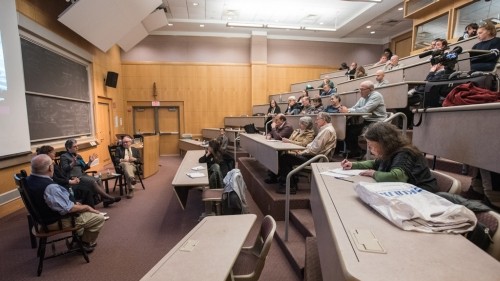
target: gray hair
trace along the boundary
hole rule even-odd
[[[322,118],[326,121],[324,122],[331,123],[331,116],[326,112],[319,112],[318,115],[318,117]]]
[[[364,86],[368,88],[372,91],[373,91],[375,87],[374,88],[374,83],[372,81],[368,80],[367,81],[363,81],[360,85],[360,86]]]
[[[304,116],[299,119],[299,123],[302,124],[307,128],[305,129],[312,129],[313,125],[313,122],[311,117],[307,116]]]
[[[47,172],[49,168],[53,161],[52,160],[49,155],[43,154],[39,154],[41,155],[36,155],[31,161],[31,165],[32,173],[43,175]]]

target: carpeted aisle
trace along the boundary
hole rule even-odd
[[[160,157],[159,173],[145,180],[146,191],[138,183],[134,199],[125,198],[106,209],[99,205],[98,209],[107,212],[111,218],[107,221],[99,238],[96,250],[90,254],[90,263],[86,264],[81,256],[69,255],[45,261],[42,276],[36,277],[37,258],[35,249],[30,248],[25,210],[19,211],[0,220],[0,279],[5,281],[16,280],[122,280],[138,280],[152,267],[186,234],[198,223],[198,218],[202,211],[201,192],[193,189],[190,192],[186,209],[182,210],[170,183],[182,158],[174,157]],[[260,280],[300,280],[293,271],[277,244],[273,243],[262,275]],[[250,212],[258,214],[257,221],[247,239],[247,244],[253,243],[262,219],[262,215],[249,195]]]

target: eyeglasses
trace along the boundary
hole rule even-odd
[[[70,148],[78,148],[78,145],[74,145]]]

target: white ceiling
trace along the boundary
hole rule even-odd
[[[381,4],[367,1],[337,0],[177,0],[162,0],[167,16],[168,22],[172,25],[162,27],[150,34],[163,35],[212,36],[237,37],[249,37],[253,31],[267,32],[268,37],[323,41],[353,42],[383,44],[389,42],[390,38],[411,30],[413,21],[403,18],[402,4],[402,0],[382,0]],[[320,28],[335,28],[333,32],[260,28],[247,28],[227,27],[226,22],[267,24]],[[368,24],[372,28],[367,28]]]

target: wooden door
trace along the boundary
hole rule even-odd
[[[180,111],[178,106],[170,106],[166,107],[158,107],[158,122],[160,134],[160,155],[168,155],[179,154],[178,145],[179,138],[180,132]]]
[[[156,134],[155,125],[155,108],[151,107],[133,107],[133,134]]]
[[[100,100],[98,103],[98,107],[97,109],[98,113],[97,124],[97,136],[99,143],[99,150],[98,154],[101,162],[100,163],[105,165],[110,163],[110,158],[107,146],[111,143],[112,137],[112,129],[111,131],[112,126],[111,122],[112,118],[111,119],[110,101],[104,100]]]

